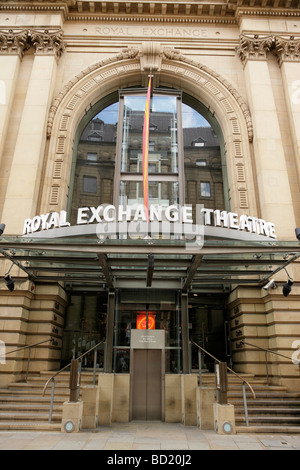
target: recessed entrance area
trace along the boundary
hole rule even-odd
[[[113,371],[116,373],[128,373],[130,370],[130,355],[131,335],[132,331],[137,330],[165,331],[165,359],[166,357],[165,369],[167,373],[179,373],[182,369],[181,309],[180,291],[176,290],[152,289],[119,289],[116,294],[115,314],[114,345]]]

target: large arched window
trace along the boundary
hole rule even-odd
[[[195,107],[183,102],[181,91],[155,89],[152,96],[150,113],[149,164],[149,204],[169,205],[174,204],[189,204],[193,206],[203,203],[207,208],[224,210],[228,207],[223,188],[227,188],[225,166],[222,162],[219,140],[212,126]],[[146,91],[141,89],[119,91],[119,99],[101,110],[88,122],[80,136],[74,161],[73,181],[71,185],[71,223],[75,224],[78,207],[96,207],[101,204],[128,205],[135,205],[143,202],[142,167],[142,155],[143,121],[146,97]]]

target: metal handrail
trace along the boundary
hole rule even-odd
[[[29,369],[30,362],[31,356],[31,349],[36,346],[43,344],[50,341],[51,341],[53,345],[54,341],[54,338],[49,338],[49,339],[39,342],[29,345],[21,347],[11,351],[5,352],[5,353],[0,355],[0,357],[5,356],[5,357],[9,354],[10,354],[21,351],[27,349],[29,349],[29,352],[27,362],[26,378],[26,382],[28,381]]]
[[[244,344],[248,345],[265,352],[265,358],[266,372],[267,382],[269,386],[269,375],[268,370],[267,353],[271,353],[276,355],[287,359],[292,360],[292,358],[272,350],[255,345],[254,345],[243,340],[242,339],[242,344]],[[299,366],[299,373],[300,371],[300,360],[296,359],[295,359],[292,361],[297,361]]]
[[[249,423],[248,416],[247,402],[245,386],[246,385],[248,386],[251,392],[254,399],[256,399],[256,396],[254,391],[250,383],[241,376],[234,371],[229,367],[227,365],[227,370],[228,370],[241,380],[242,382],[243,399],[245,415],[246,427]],[[214,356],[192,340],[191,339],[191,343],[192,343],[202,351],[206,354],[208,355],[221,365],[221,361]],[[201,362],[199,362],[199,367],[201,371]]]
[[[65,366],[57,372],[50,377],[47,381],[43,389],[42,396],[44,396],[47,388],[50,382],[52,382],[52,386],[50,404],[49,419],[49,423],[53,422],[52,421],[52,416],[54,399],[55,387],[55,378],[62,372],[71,366],[72,362],[71,362]],[[103,340],[78,357],[75,361],[81,361],[81,359],[92,351],[94,350],[96,354],[96,349],[102,344],[106,341],[105,340],[104,338]],[[95,353],[94,360],[94,365],[93,384],[95,384],[96,361],[96,355]],[[80,370],[79,377],[80,375],[79,384],[81,380],[81,367]]]
[[[248,386],[253,396],[253,398],[256,398],[255,392],[249,382],[246,380],[241,376],[234,371],[229,367],[227,365],[227,370],[228,370],[236,376],[244,383]],[[220,364],[222,362],[196,343],[192,340],[190,341],[197,347],[203,351],[203,352],[211,357]]]

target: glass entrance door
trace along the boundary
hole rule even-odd
[[[107,299],[107,293],[103,292],[96,295],[91,294],[81,295],[71,295],[70,301],[66,315],[62,349],[62,367],[70,363],[71,360],[76,358],[90,349],[102,340],[106,338]],[[93,367],[94,356],[93,353],[84,357],[83,367],[88,368]],[[101,348],[97,354],[97,362],[99,370],[103,368],[104,360],[104,352]]]
[[[166,358],[165,371],[168,373],[180,373],[182,369],[181,326],[180,291],[174,291],[143,289],[139,290],[131,289],[117,290],[116,299],[115,324],[114,333],[114,348],[113,369],[115,373],[129,373],[130,369],[130,351],[131,329],[165,329],[166,344],[165,353]]]

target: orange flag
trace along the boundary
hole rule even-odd
[[[144,203],[147,221],[149,223],[149,190],[148,175],[149,153],[149,132],[150,110],[151,88],[151,76],[149,76],[149,81],[146,101],[145,110],[143,132],[143,185]]]

